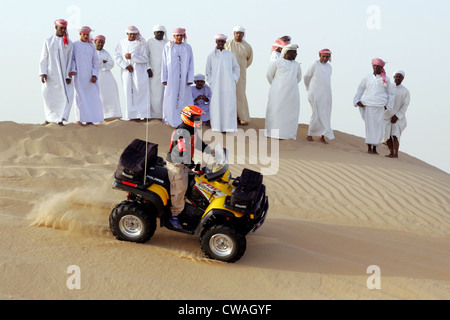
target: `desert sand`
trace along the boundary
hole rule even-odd
[[[230,264],[206,259],[200,249],[198,238],[158,228],[153,238],[143,245],[116,240],[109,230],[108,217],[113,207],[126,198],[126,193],[111,188],[113,175],[123,149],[135,138],[146,139],[147,124],[116,120],[108,123],[89,127],[28,124],[0,121],[0,299],[150,299],[251,300],[344,299],[450,299],[450,175],[401,151],[399,159],[387,159],[387,146],[379,147],[380,155],[368,155],[363,138],[336,131],[336,139],[328,144],[306,141],[307,125],[300,124],[297,140],[279,141],[279,170],[277,174],[264,176],[270,203],[269,213],[264,225],[257,232],[247,235],[247,251],[240,261]],[[153,119],[148,126],[149,140],[159,144],[159,155],[165,156],[172,129]],[[82,288],[70,290],[67,286],[68,266],[79,266]],[[369,266],[379,267],[378,288],[368,289]],[[234,176],[239,175],[244,167],[260,170],[260,164],[232,164],[231,169]],[[264,119],[253,119],[250,126],[241,128],[263,129]]]

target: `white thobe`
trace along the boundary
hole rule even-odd
[[[74,96],[74,89],[73,82],[68,85],[65,79],[70,79],[69,74],[72,62],[73,44],[69,39],[67,46],[64,46],[63,37],[58,37],[54,35],[44,41],[44,43],[40,59],[40,71],[39,75],[47,75],[47,81],[42,86],[42,92],[44,104],[44,109],[46,121],[59,123],[63,121],[68,121]]]
[[[331,128],[332,95],[331,84],[332,66],[328,62],[324,64],[317,60],[309,69],[303,78],[304,80],[305,86],[308,92],[308,100],[311,106],[312,110],[308,133],[309,136],[324,136],[331,140],[334,139],[334,134]]]
[[[207,80],[211,87],[212,95],[210,102],[210,121],[212,131],[227,132],[237,132],[237,110],[236,87],[240,74],[240,68],[236,58],[233,53],[227,50],[220,50],[216,49],[207,57],[206,71],[205,73]]]
[[[118,89],[117,83],[111,71],[114,66],[114,61],[111,56],[106,50],[102,49],[101,51],[96,50],[99,61],[99,74],[98,81],[100,92],[100,96],[102,101],[103,107],[104,119],[118,118],[122,118],[122,114]]]
[[[74,77],[74,83],[76,94],[76,120],[83,122],[91,122],[95,123],[104,121],[102,103],[100,97],[99,84],[90,82],[94,75],[98,80],[99,66],[99,62],[94,45],[88,42],[76,41],[73,44],[73,52],[72,71],[76,73]]]
[[[204,84],[202,88],[201,89],[197,89],[196,85],[191,86],[192,97],[194,101],[194,104],[202,109],[203,113],[201,117],[201,122],[205,122],[210,120],[210,111],[209,104],[212,96],[211,89],[207,84]],[[207,96],[208,102],[203,100],[204,99],[200,99],[196,101],[194,100],[201,95]]]
[[[410,101],[410,94],[408,89],[402,85],[400,85],[395,87],[395,97],[393,109],[392,111],[386,110],[385,113],[385,119],[384,117],[385,125],[385,140],[389,139],[390,137],[395,136],[400,142],[400,137],[403,131],[407,125],[405,114],[408,108]],[[398,119],[395,124],[391,123],[391,118],[395,115]]]
[[[126,104],[126,115],[128,119],[151,118],[150,107],[150,92],[147,69],[148,67],[148,49],[145,41],[138,41],[140,40],[130,41],[127,39],[123,39],[118,44],[115,51],[115,61],[121,68],[122,82],[125,94]],[[131,74],[126,68],[131,65],[134,70]],[[131,59],[126,59],[125,56],[128,52],[131,54]]]
[[[194,61],[192,47],[186,43],[177,44],[170,40],[164,47],[162,58],[162,65],[161,82],[167,82],[164,93],[163,104],[163,122],[175,128],[181,124],[181,110],[186,106],[193,104],[191,89],[189,83],[194,83]]]
[[[271,86],[269,92],[269,96],[266,113],[265,127],[266,129],[266,136],[282,139],[292,139],[296,140],[297,134],[300,109],[300,97],[298,84],[301,81],[302,75],[300,64],[294,60],[288,60],[281,58],[270,64],[267,73],[267,78]],[[279,130],[278,134],[271,130]]]
[[[253,51],[251,46],[244,40],[240,42],[236,42],[234,39],[230,39],[226,42],[225,49],[230,50],[234,54],[239,64],[240,68],[240,76],[236,87],[237,103],[237,111],[239,119],[243,121],[250,122],[250,115],[248,103],[246,95],[246,90],[247,68],[252,64],[253,58]]]
[[[153,118],[162,119],[163,111],[162,113],[163,108],[164,86],[161,82],[161,74],[162,54],[165,45],[168,41],[167,39],[159,40],[152,38],[147,39],[147,43],[149,54],[149,58],[148,69],[152,69],[153,76],[149,80],[150,89],[150,93],[151,101],[150,99],[151,117]]]
[[[370,74],[362,79],[355,95],[353,103],[355,107],[358,107],[357,103],[360,102],[366,107],[363,108],[359,107],[361,115],[365,123],[365,130],[366,136],[365,143],[369,145],[379,146],[383,140],[384,134],[384,122],[385,106],[388,110],[392,110],[394,102],[394,88],[387,76],[385,85],[381,76],[379,75]]]

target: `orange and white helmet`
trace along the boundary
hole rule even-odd
[[[181,119],[183,123],[192,127],[196,126],[199,127],[201,126],[200,117],[204,113],[200,107],[194,105],[190,105],[183,108],[181,112]]]

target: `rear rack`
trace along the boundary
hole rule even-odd
[[[266,195],[265,191],[266,189],[264,183],[262,186],[261,192],[256,202],[250,203],[248,205],[235,203],[231,205],[231,197],[233,196],[228,196],[226,197],[224,206],[229,209],[232,210],[244,213],[244,214],[248,214],[252,213],[255,214],[255,218],[259,218],[259,217],[264,209],[263,206],[265,205]]]

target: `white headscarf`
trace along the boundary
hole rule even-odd
[[[205,81],[206,79],[205,75],[201,74],[196,74],[194,77],[194,81]]]
[[[161,25],[155,25],[153,28],[153,32],[162,31],[164,32],[164,39],[167,39],[167,32],[165,27]]]
[[[233,32],[241,32],[245,33],[245,28],[241,26],[236,26],[233,28]]]
[[[244,33],[243,40],[247,39],[246,38],[246,29],[244,27],[240,26],[235,26],[233,29],[233,33],[236,32],[242,32]]]
[[[298,49],[298,45],[294,44],[289,44],[287,45],[286,45],[283,49],[281,53],[280,58],[284,58],[285,54],[289,51],[292,50],[296,50]]]
[[[153,32],[159,31],[163,31],[163,32],[167,33],[166,28],[164,26],[160,25],[155,25],[153,28]]]
[[[392,78],[393,77],[397,74],[397,73],[403,75],[401,76],[405,77],[405,72],[402,70],[396,70],[393,74]]]

